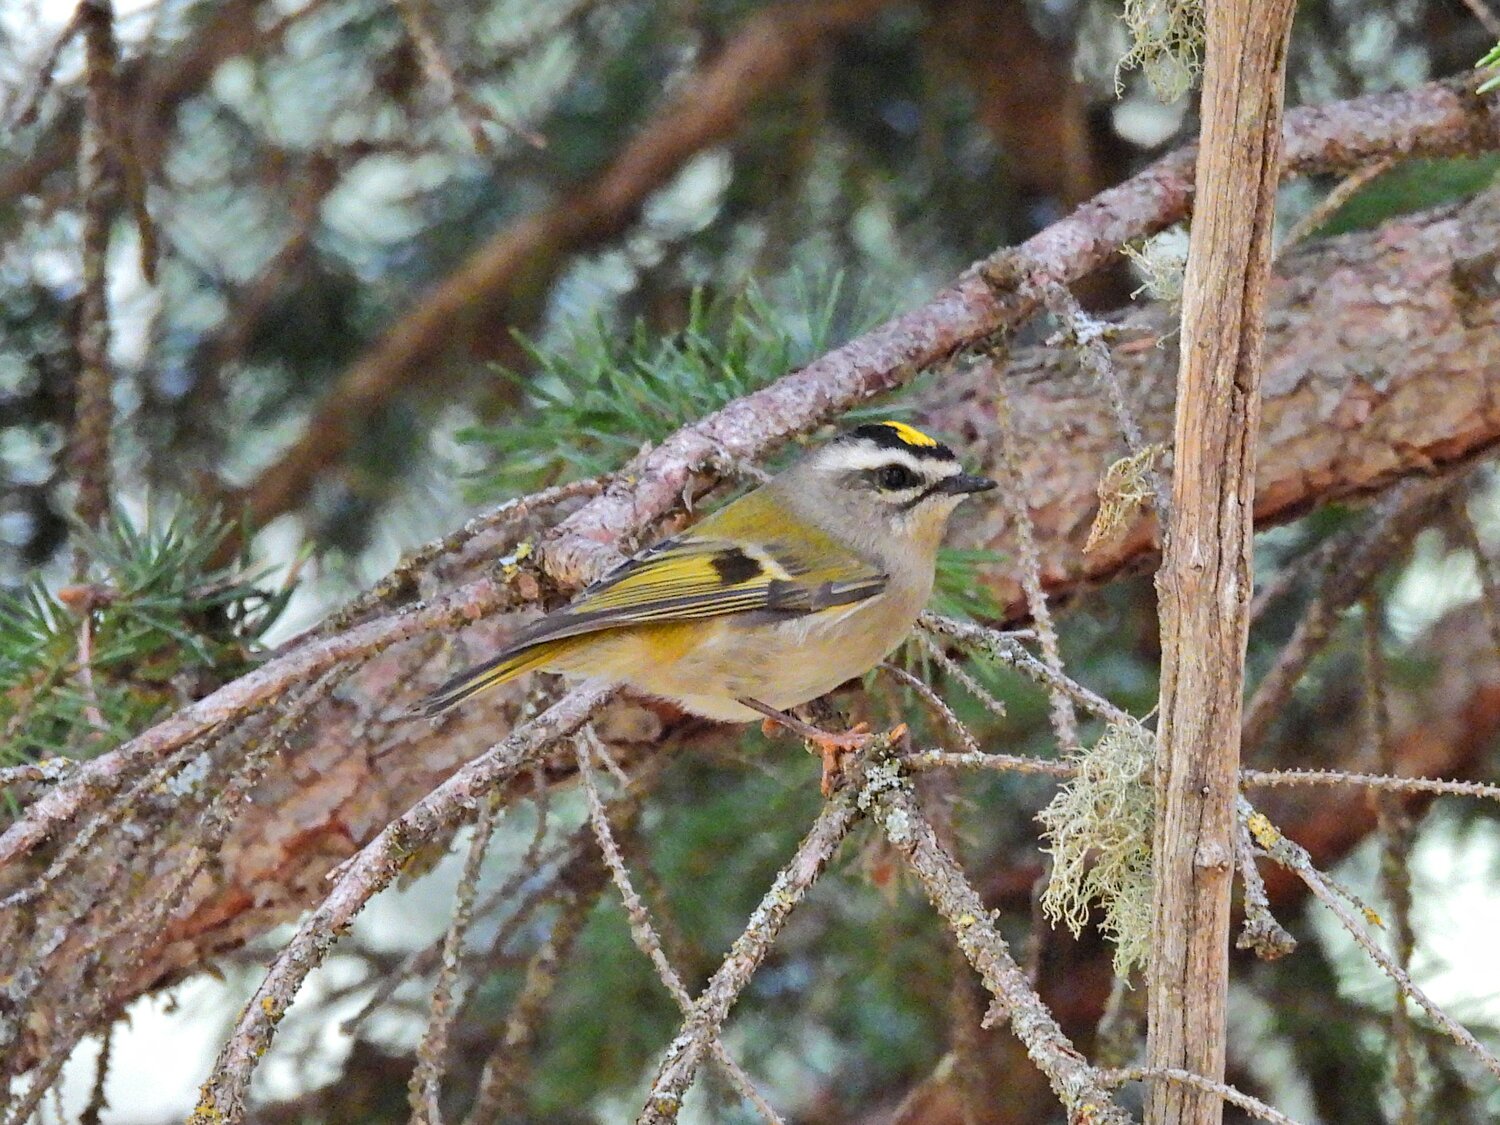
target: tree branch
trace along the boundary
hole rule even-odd
[[[251,525],[257,528],[301,503],[319,473],[342,458],[372,414],[395,396],[444,381],[442,359],[473,334],[473,326],[513,317],[519,288],[541,293],[570,255],[616,236],[635,220],[646,201],[699,152],[730,137],[740,127],[749,107],[798,73],[834,37],[865,21],[891,0],[826,0],[816,4],[783,4],[755,16],[711,61],[681,84],[681,92],[668,101],[592,183],[499,232],[426,295],[345,371],[314,411],[302,436],[248,488],[245,499]]]
[[[463,633],[478,653],[497,643],[512,622],[469,623],[537,597],[539,575],[526,568],[497,576],[495,560],[546,534],[560,513],[576,513],[562,528],[586,532],[593,559],[611,557],[596,518],[578,520],[580,495],[569,492],[559,509],[513,509],[423,555],[391,586],[397,596],[432,599],[393,615],[385,598],[362,601],[360,613],[377,615],[329,635],[304,639],[236,682],[185,709],[114,752],[53,780],[0,842],[0,894],[24,885],[40,870],[20,859],[64,822],[132,784],[149,765],[265,706],[337,664],[378,653],[331,699],[314,710],[276,775],[239,814],[211,875],[202,875],[169,927],[125,935],[110,956],[136,966],[120,990],[122,1000],[189,970],[217,951],[234,947],[322,897],[324,874],[513,724],[525,684],[490,693],[440,724],[400,722],[400,710],[462,655],[438,660],[435,639]],[[1470,460],[1500,440],[1500,292],[1483,281],[1500,251],[1500,198],[1487,194],[1467,204],[1402,219],[1375,231],[1312,244],[1284,261],[1285,279],[1273,283],[1256,519],[1263,525],[1286,519],[1328,499],[1374,493],[1396,478]],[[995,382],[1004,378],[1027,478],[1044,577],[1052,598],[1104,580],[1152,555],[1153,521],[1142,518],[1097,552],[1084,554],[1099,476],[1121,451],[1113,414],[1071,352],[1037,348],[1014,351],[1002,374],[986,363],[947,375],[921,403],[921,422],[969,443],[968,454],[990,459]],[[1149,307],[1116,324],[1111,352],[1148,442],[1168,432],[1174,359],[1169,310]],[[150,843],[130,862],[143,888],[180,858],[189,811],[151,808]],[[967,540],[1009,552],[1013,533],[1000,506],[974,507]],[[78,967],[66,946],[49,954],[44,1004],[69,1004]],[[35,952],[14,911],[0,922],[0,975]],[[986,576],[1011,615],[1025,611],[1019,588],[1008,574]],[[645,727],[669,735],[675,716],[636,707]],[[711,449],[713,428],[693,427],[675,448]],[[655,511],[643,505],[642,520],[612,523],[634,541]],[[741,447],[759,452],[769,430],[742,432]],[[797,425],[827,397],[792,406]],[[99,885],[117,889],[128,881],[116,871],[100,874]],[[857,379],[860,370],[846,352],[839,378]],[[609,512],[630,494],[615,484]]]
[[[730,134],[749,102],[793,73],[825,39],[864,19],[881,6],[873,0],[775,8],[758,17],[646,127],[599,179],[578,193],[500,233],[422,300],[344,373],[314,414],[305,433],[246,492],[254,527],[300,504],[317,474],[340,460],[369,416],[397,396],[445,377],[441,359],[475,319],[504,317],[520,283],[532,286],[559,267],[563,256],[619,232],[633,219],[641,203],[691,155]],[[919,371],[1030,316],[1036,303],[1028,294],[994,293],[976,270],[926,304],[779,382],[775,399],[725,411],[711,435],[738,457],[753,460],[764,449],[863,399],[906,382]],[[1391,155],[1426,156],[1484,151],[1498,144],[1494,110],[1464,83],[1451,82],[1295,111],[1288,115],[1283,171],[1292,174],[1339,171]],[[1061,281],[1077,281],[1102,266],[1126,243],[1154,233],[1183,218],[1191,203],[1195,148],[1190,146],[1161,159],[1125,183],[1106,191],[1023,244],[1015,254]],[[671,507],[705,454],[701,444],[668,443],[645,467],[670,477],[641,490],[655,516]],[[583,540],[558,552],[555,560],[566,580],[585,574],[587,547]],[[626,497],[592,518],[601,532],[629,520]],[[758,426],[750,413],[776,407]]]

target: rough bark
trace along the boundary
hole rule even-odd
[[[1285,276],[1273,283],[1256,519],[1270,524],[1333,498],[1366,494],[1401,476],[1468,460],[1500,440],[1500,196],[1491,196],[1306,249],[1281,264]],[[238,816],[214,870],[204,872],[166,932],[133,936],[117,953],[137,964],[121,999],[184,973],[294,915],[325,891],[324,874],[462,764],[504,735],[517,711],[524,684],[481,697],[443,726],[400,721],[399,710],[457,661],[484,653],[512,623],[502,618],[466,630],[463,652],[437,661],[434,646],[415,642],[375,658],[308,718],[283,751],[279,766]],[[1145,517],[1093,556],[1082,554],[1101,470],[1123,452],[1109,409],[1070,353],[1040,348],[1016,351],[1001,378],[981,365],[937,384],[920,411],[922,423],[958,440],[981,462],[994,456],[995,394],[1007,393],[1017,425],[1045,575],[1054,595],[1084,588],[1151,556],[1153,520]],[[1122,322],[1112,351],[1150,441],[1170,430],[1175,353],[1170,339],[1171,309],[1148,308]],[[158,849],[131,859],[129,881],[114,868],[99,871],[96,892],[107,897],[125,883],[143,887],[173,868],[186,812],[163,799],[152,812]],[[506,544],[481,537],[424,574],[425,594],[487,571]],[[963,537],[1008,553],[1014,544],[1001,506],[975,507]],[[639,709],[620,715],[647,745],[663,736],[662,713]],[[999,569],[988,577],[1013,616],[1025,611],[1018,586]],[[72,985],[67,960],[58,952],[46,963],[55,976],[57,1002],[66,1004]],[[35,953],[20,941],[4,943],[0,976]],[[17,885],[25,868],[0,870],[0,884]],[[542,524],[531,520],[514,534],[534,535]]]
[[[1163,657],[1155,773],[1156,821],[1147,1059],[1150,1068],[1187,1070],[1221,1083],[1225,1073],[1230,887],[1234,865],[1241,709],[1252,587],[1253,510],[1261,396],[1263,326],[1272,246],[1287,51],[1294,1],[1216,0],[1206,5],[1207,43],[1196,198],[1184,295],[1171,503],[1163,562],[1157,577]],[[1219,1095],[1177,1083],[1149,1082],[1146,1120],[1153,1125],[1218,1125],[1224,1114]]]

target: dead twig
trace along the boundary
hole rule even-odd
[[[1114,1104],[1092,1068],[1062,1032],[1049,1010],[1030,986],[1025,973],[994,926],[991,915],[952,857],[943,849],[896,762],[889,759],[871,766],[858,800],[921,883],[935,909],[944,917],[964,954],[983,980],[1005,1017],[1066,1108],[1071,1122],[1090,1122],[1096,1125],[1126,1125],[1131,1119]]]
[[[1392,912],[1391,938],[1396,965],[1409,975],[1415,944],[1411,918],[1412,907],[1410,853],[1414,838],[1414,822],[1403,801],[1392,793],[1376,793],[1375,800],[1381,849],[1379,883]],[[1395,774],[1396,764],[1387,691],[1387,674],[1381,635],[1381,599],[1371,591],[1363,596],[1364,727],[1374,758],[1385,775]],[[1395,1053],[1393,1080],[1400,1102],[1399,1125],[1418,1125],[1417,1061],[1411,1016],[1406,995],[1397,987],[1390,1019]]]
[[[919,619],[919,626],[932,634],[946,638],[960,645],[979,651],[1025,675],[1050,690],[1065,694],[1086,710],[1108,723],[1135,723],[1135,719],[1117,706],[1062,674],[1026,650],[1014,635],[998,629],[948,618],[926,611]]]
[[[521,987],[494,1045],[482,1066],[475,1099],[464,1125],[488,1125],[492,1122],[521,1119],[526,1114],[521,1091],[530,1069],[531,1051],[561,970],[607,882],[606,868],[592,843],[591,825],[584,823],[573,838],[578,843],[568,863],[560,869],[550,898],[559,908],[550,930],[529,958],[523,973]],[[617,829],[632,825],[639,812],[641,791],[639,786],[612,801],[608,816]],[[498,937],[494,948],[502,947]]]
[[[1042,583],[1041,568],[1034,529],[1026,499],[1030,494],[1018,449],[1010,405],[1003,397],[997,404],[999,427],[999,463],[1005,475],[1000,491],[1006,504],[1010,508],[1020,572],[1020,581],[1042,650],[1042,660],[1057,679],[1066,679],[1057,636]],[[1081,750],[1073,703],[1066,691],[1056,687],[1049,687],[1050,718],[1060,749],[1067,755]]]
[[[1295,874],[1321,902],[1331,910],[1353,939],[1406,996],[1420,1007],[1440,1030],[1479,1061],[1495,1078],[1500,1078],[1500,1060],[1486,1048],[1468,1031],[1433,1002],[1358,921],[1326,875],[1315,867],[1305,849],[1280,833],[1270,821],[1241,797],[1238,804],[1238,813],[1259,846],[1275,861]]]
[[[1192,1072],[1171,1068],[1130,1067],[1100,1072],[1100,1080],[1108,1086],[1114,1087],[1131,1082],[1159,1080],[1179,1084],[1214,1095],[1256,1117],[1276,1125],[1299,1125],[1296,1121],[1272,1107],[1226,1083],[1214,1081]]]
[[[1433,513],[1461,481],[1461,476],[1411,479],[1397,484],[1380,499],[1368,524],[1340,535],[1341,549],[1319,556],[1325,563],[1319,587],[1269,671],[1263,677],[1245,708],[1241,737],[1247,749],[1260,745],[1285,707],[1308,665],[1329,641],[1341,616],[1395,558],[1408,550],[1416,530],[1427,523]]]
[[[348,862],[323,903],[307,917],[276,958],[219,1055],[190,1120],[197,1125],[214,1125],[242,1120],[250,1077],[259,1059],[269,1047],[276,1026],[302,984],[365,902],[393,879],[410,853],[439,833],[456,825],[475,803],[525,768],[542,750],[577,731],[612,694],[612,689],[585,686],[571,693],[461,769],[386,828]]]
[[[793,911],[823,871],[858,817],[855,785],[846,785],[828,801],[787,865],[783,867],[724,960],[695,1002],[681,1030],[666,1050],[637,1125],[663,1125],[676,1120],[684,1098],[711,1040],[717,1037],[731,1007],[754,974]]]
[[[448,1039],[453,1016],[453,990],[459,971],[463,942],[473,915],[473,902],[479,877],[499,812],[498,795],[492,791],[480,804],[470,845],[456,890],[454,910],[443,939],[440,965],[429,1008],[429,1020],[416,1052],[417,1062],[408,1085],[412,1125],[441,1125],[442,1117],[439,1102],[441,1079],[446,1068]]]
[[[91,528],[100,524],[109,509],[111,492],[111,433],[114,419],[109,344],[110,331],[107,298],[107,267],[114,178],[110,155],[116,55],[112,0],[82,0],[75,15],[85,46],[85,123],[79,151],[79,191],[82,207],[82,281],[76,346],[79,360],[75,417],[69,452],[70,468],[79,488],[76,508],[79,519]],[[88,559],[82,546],[75,551],[74,576],[79,582],[85,577]]]
[[[1332,770],[1269,770],[1247,769],[1241,771],[1242,784],[1260,787],[1277,787],[1293,785],[1329,786],[1350,785],[1397,793],[1423,793],[1472,797],[1490,800],[1500,800],[1500,787],[1484,783],[1415,777],[1400,777]]]
[[[544,149],[548,143],[542,135],[516,122],[503,119],[492,109],[477,99],[459,79],[428,24],[422,0],[392,0],[417,51],[422,66],[428,77],[457,112],[469,135],[476,151],[486,156],[494,154],[494,147],[485,130],[486,121],[510,131],[534,148]]]
[[[692,999],[681,979],[669,962],[645,904],[631,882],[629,873],[614,837],[590,762],[593,739],[586,735],[577,740],[577,759],[587,801],[589,819],[603,858],[622,900],[633,941],[651,963],[658,977],[685,1016],[692,1015]],[[716,1034],[709,1042],[709,1049],[730,1082],[746,1101],[756,1109],[764,1120],[778,1124],[782,1119],[755,1087],[751,1079],[727,1052]]]
[[[1271,911],[1266,886],[1257,866],[1253,844],[1247,829],[1241,824],[1236,835],[1236,859],[1243,887],[1244,919],[1241,932],[1236,942],[1236,948],[1253,950],[1261,960],[1276,960],[1294,951],[1297,944],[1296,940],[1279,922]]]
[[[1395,166],[1398,161],[1393,157],[1388,157],[1376,161],[1351,173],[1338,184],[1287,232],[1277,249],[1278,256],[1304,240],[1325,225],[1350,199],[1371,182]]]
[[[1500,573],[1495,560],[1484,546],[1468,507],[1465,494],[1455,494],[1453,510],[1460,539],[1473,556],[1482,592],[1482,605],[1496,657],[1500,657]]]

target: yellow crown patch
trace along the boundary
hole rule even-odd
[[[885,420],[878,424],[896,433],[903,443],[914,447],[927,448],[937,448],[940,444],[937,440],[906,423],[894,420]]]

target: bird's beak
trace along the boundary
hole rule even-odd
[[[956,475],[945,478],[938,487],[939,491],[952,495],[962,495],[987,491],[997,487],[997,482],[989,478],[965,473],[961,473]]]

